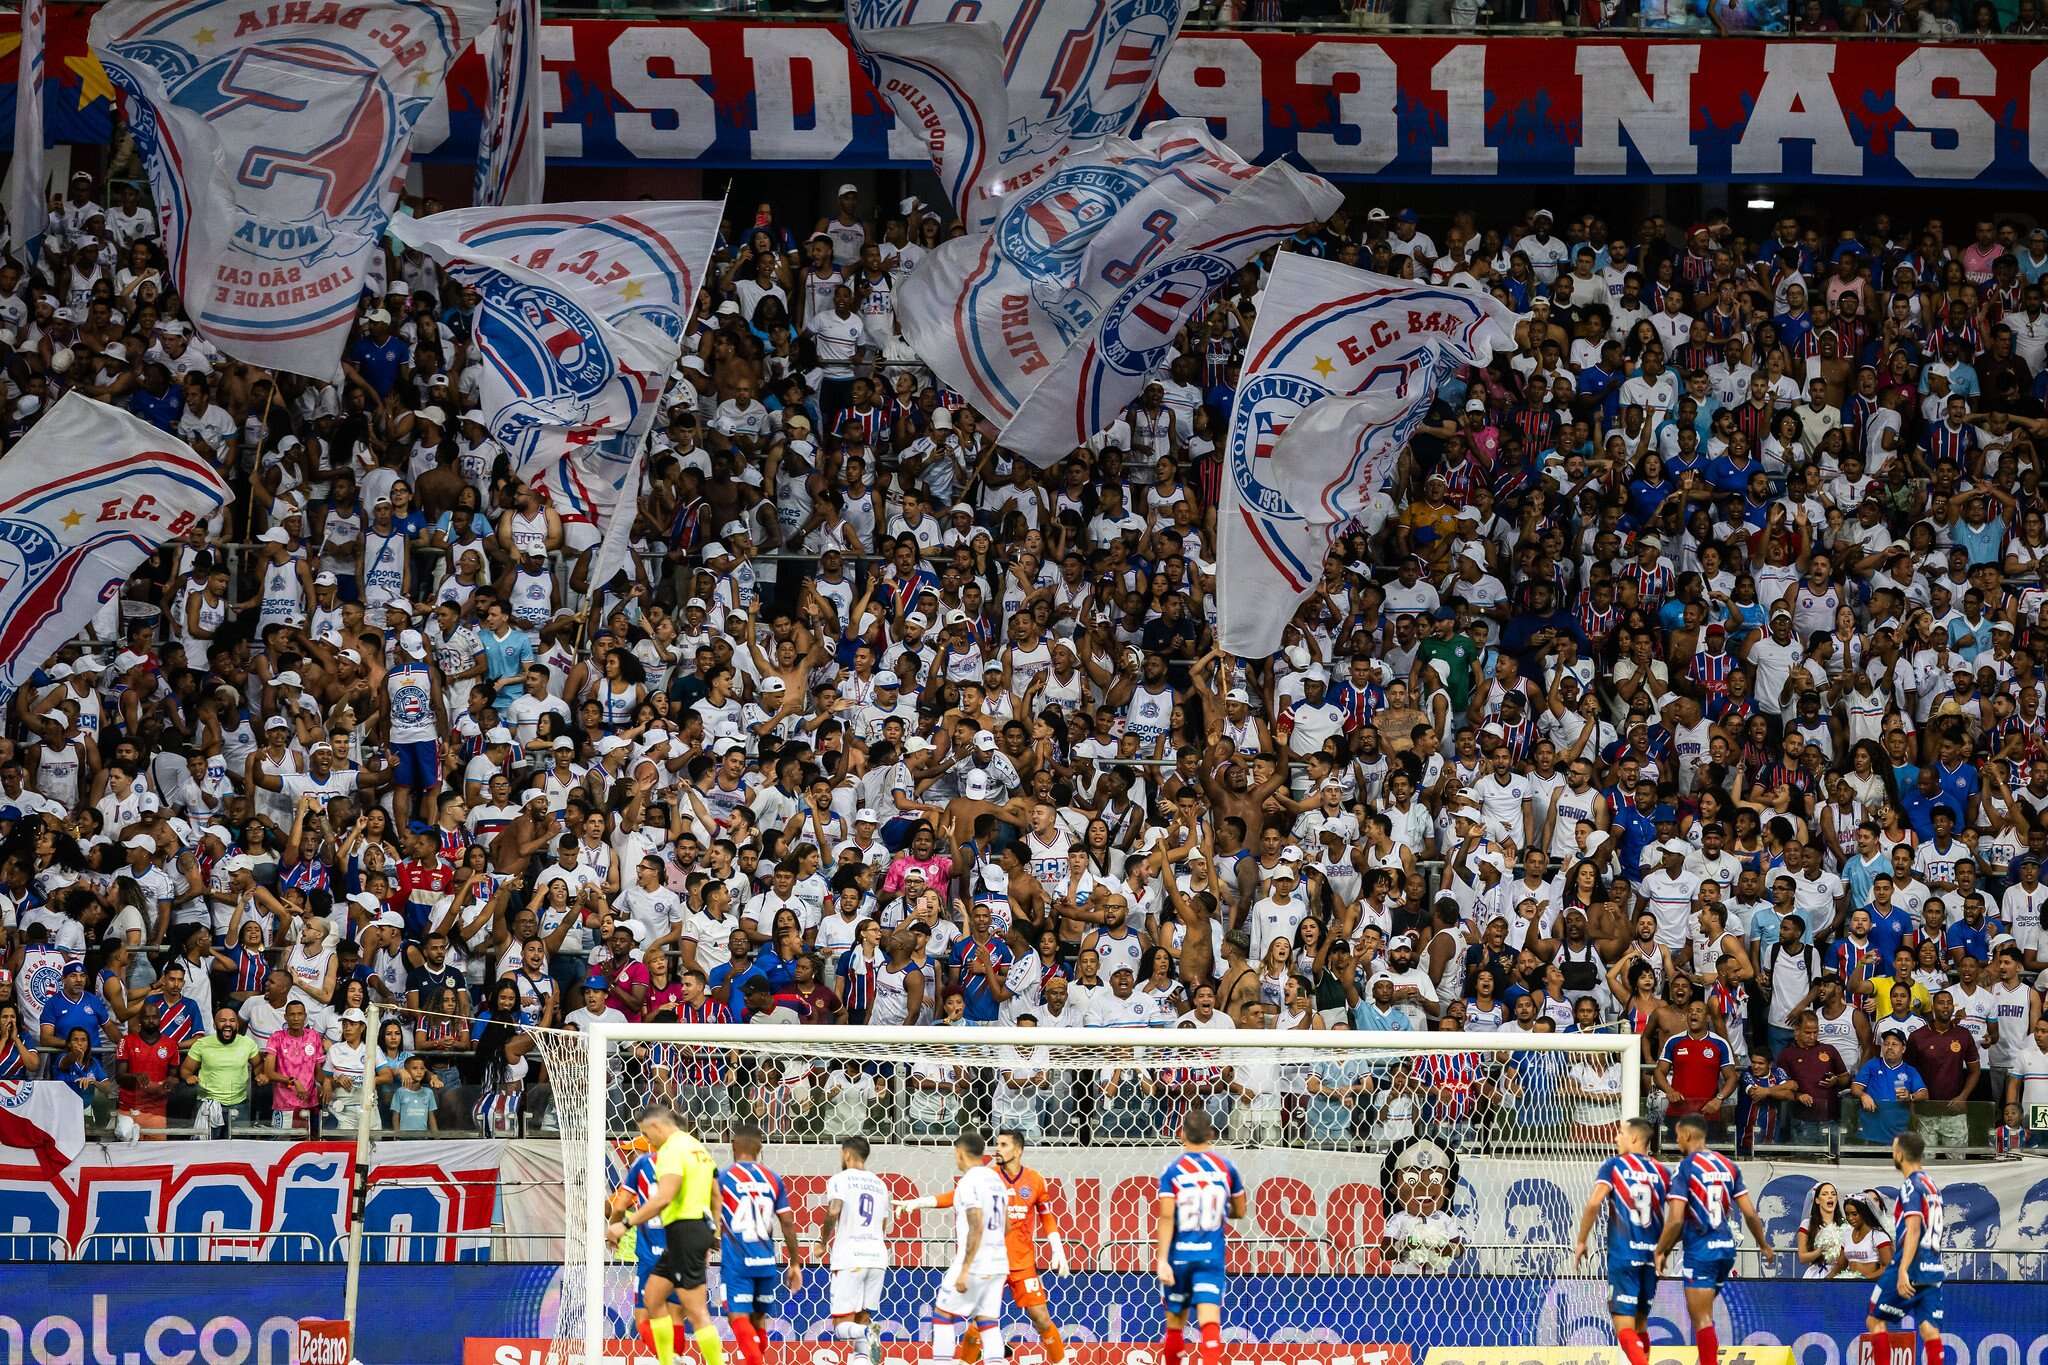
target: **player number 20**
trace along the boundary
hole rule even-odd
[[[1225,1209],[1228,1197],[1227,1192],[1220,1184],[1203,1183],[1182,1186],[1176,1196],[1176,1219],[1181,1228],[1198,1231],[1215,1231],[1223,1226]]]

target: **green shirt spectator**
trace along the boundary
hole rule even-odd
[[[1435,660],[1443,660],[1450,672],[1445,680],[1454,713],[1461,714],[1467,709],[1475,684],[1474,667],[1480,652],[1477,644],[1471,637],[1458,629],[1455,608],[1445,604],[1434,613],[1431,635],[1420,643],[1417,652],[1418,668],[1427,669]]]
[[[260,1053],[255,1040],[236,1029],[231,1036],[211,1035],[197,1040],[186,1051],[185,1066],[189,1077],[195,1070],[197,1084],[202,1097],[229,1107],[241,1105],[250,1098],[252,1065]]]

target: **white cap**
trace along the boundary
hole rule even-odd
[[[113,668],[118,673],[126,673],[149,662],[146,656],[131,650],[125,650],[115,657]]]
[[[446,425],[446,412],[438,405],[430,404],[413,412],[414,417],[438,425]]]
[[[294,670],[287,669],[275,675],[273,679],[273,685],[279,687],[299,687],[303,686],[302,680],[299,674]]]
[[[879,689],[888,689],[901,688],[900,680],[892,670],[880,670],[873,677],[873,686]]]
[[[786,683],[782,677],[770,674],[761,679],[760,688],[762,692],[781,692],[786,691]]]
[[[951,410],[942,407],[934,410],[931,419],[931,424],[934,430],[953,430],[955,423]]]
[[[729,553],[726,548],[721,542],[713,541],[706,544],[700,552],[701,558],[707,560],[725,556]]]
[[[153,837],[147,834],[138,834],[124,839],[124,847],[128,849],[137,849],[153,854],[158,851],[156,842]]]
[[[408,654],[423,655],[426,649],[426,643],[422,634],[418,630],[408,629],[401,632],[399,638],[399,647]]]
[[[382,903],[374,894],[367,892],[358,892],[347,897],[348,902],[365,910],[381,913],[380,907]]]
[[[272,527],[265,530],[257,536],[258,543],[286,545],[290,539],[289,533],[281,527]]]
[[[990,791],[990,781],[987,774],[978,770],[968,773],[964,783],[964,794],[971,799],[986,799]]]
[[[404,925],[403,917],[396,912],[387,909],[374,917],[370,922],[370,927],[383,928],[397,928],[402,929]]]
[[[858,190],[857,186],[851,183],[844,183],[838,188],[837,195],[842,196],[849,194],[858,194]]]
[[[389,326],[392,320],[390,313],[384,309],[378,308],[370,311],[366,316],[365,321],[369,323],[381,323]]]
[[[926,752],[933,749],[933,743],[921,736],[913,735],[904,740],[904,753],[909,754]]]
[[[1225,696],[1225,702],[1251,705],[1252,698],[1248,691],[1241,687],[1230,689]]]
[[[977,733],[975,741],[977,748],[983,752],[994,752],[997,747],[997,738],[994,732],[989,730],[983,730]]]
[[[595,750],[601,757],[630,747],[630,742],[619,735],[606,735],[596,741]]]
[[[944,617],[945,626],[970,625],[970,618],[966,612],[958,608],[948,609]]]
[[[366,1024],[367,1020],[363,1011],[356,1008],[351,1008],[342,1012],[338,1017],[340,1022],[351,1022],[361,1024]]]
[[[484,739],[485,745],[510,744],[514,742],[513,734],[509,729],[503,726],[493,726],[485,734]]]
[[[881,822],[879,815],[875,809],[864,806],[856,811],[854,817],[854,824],[866,824],[877,825]]]
[[[904,624],[908,627],[916,627],[920,629],[928,629],[930,624],[929,617],[921,611],[913,611],[906,616]]]
[[[332,571],[321,571],[314,576],[315,587],[325,587],[338,586],[338,578]]]
[[[162,802],[154,792],[144,791],[137,795],[137,806],[139,811],[143,813],[156,813],[162,809]]]

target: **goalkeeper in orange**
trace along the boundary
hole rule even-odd
[[[1047,1270],[1054,1274],[1067,1275],[1069,1265],[1052,1206],[1050,1189],[1043,1177],[1024,1164],[1025,1136],[1014,1128],[999,1131],[991,1164],[1009,1189],[1006,1238],[1009,1295],[1038,1332],[1048,1365],[1058,1365],[1065,1360],[1064,1342],[1051,1317],[1037,1259],[1037,1239],[1042,1233],[1048,1250]],[[898,1205],[902,1209],[947,1208],[953,1203],[951,1190],[936,1196],[923,1196]],[[965,1365],[981,1360],[979,1334],[971,1330],[962,1341],[957,1358]]]

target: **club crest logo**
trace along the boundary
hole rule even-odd
[[[1101,347],[1104,363],[1111,369],[1130,376],[1151,374],[1171,347],[1189,313],[1209,295],[1229,283],[1236,275],[1236,267],[1226,258],[1206,253],[1195,253],[1161,264],[1142,276],[1113,303],[1102,319]]]
[[[1086,22],[1063,34],[1050,60],[1042,95],[1048,110],[1041,120],[1021,131],[1030,151],[1045,152],[1063,141],[1083,141],[1119,134],[1129,127],[1140,103],[1151,89],[1182,18],[1181,0],[1125,0],[1096,7]]]
[[[1086,165],[1059,170],[1010,205],[996,225],[996,244],[1006,261],[1036,286],[1069,287],[1078,280],[1082,259],[1095,238],[1146,185],[1143,176],[1114,166]]]

